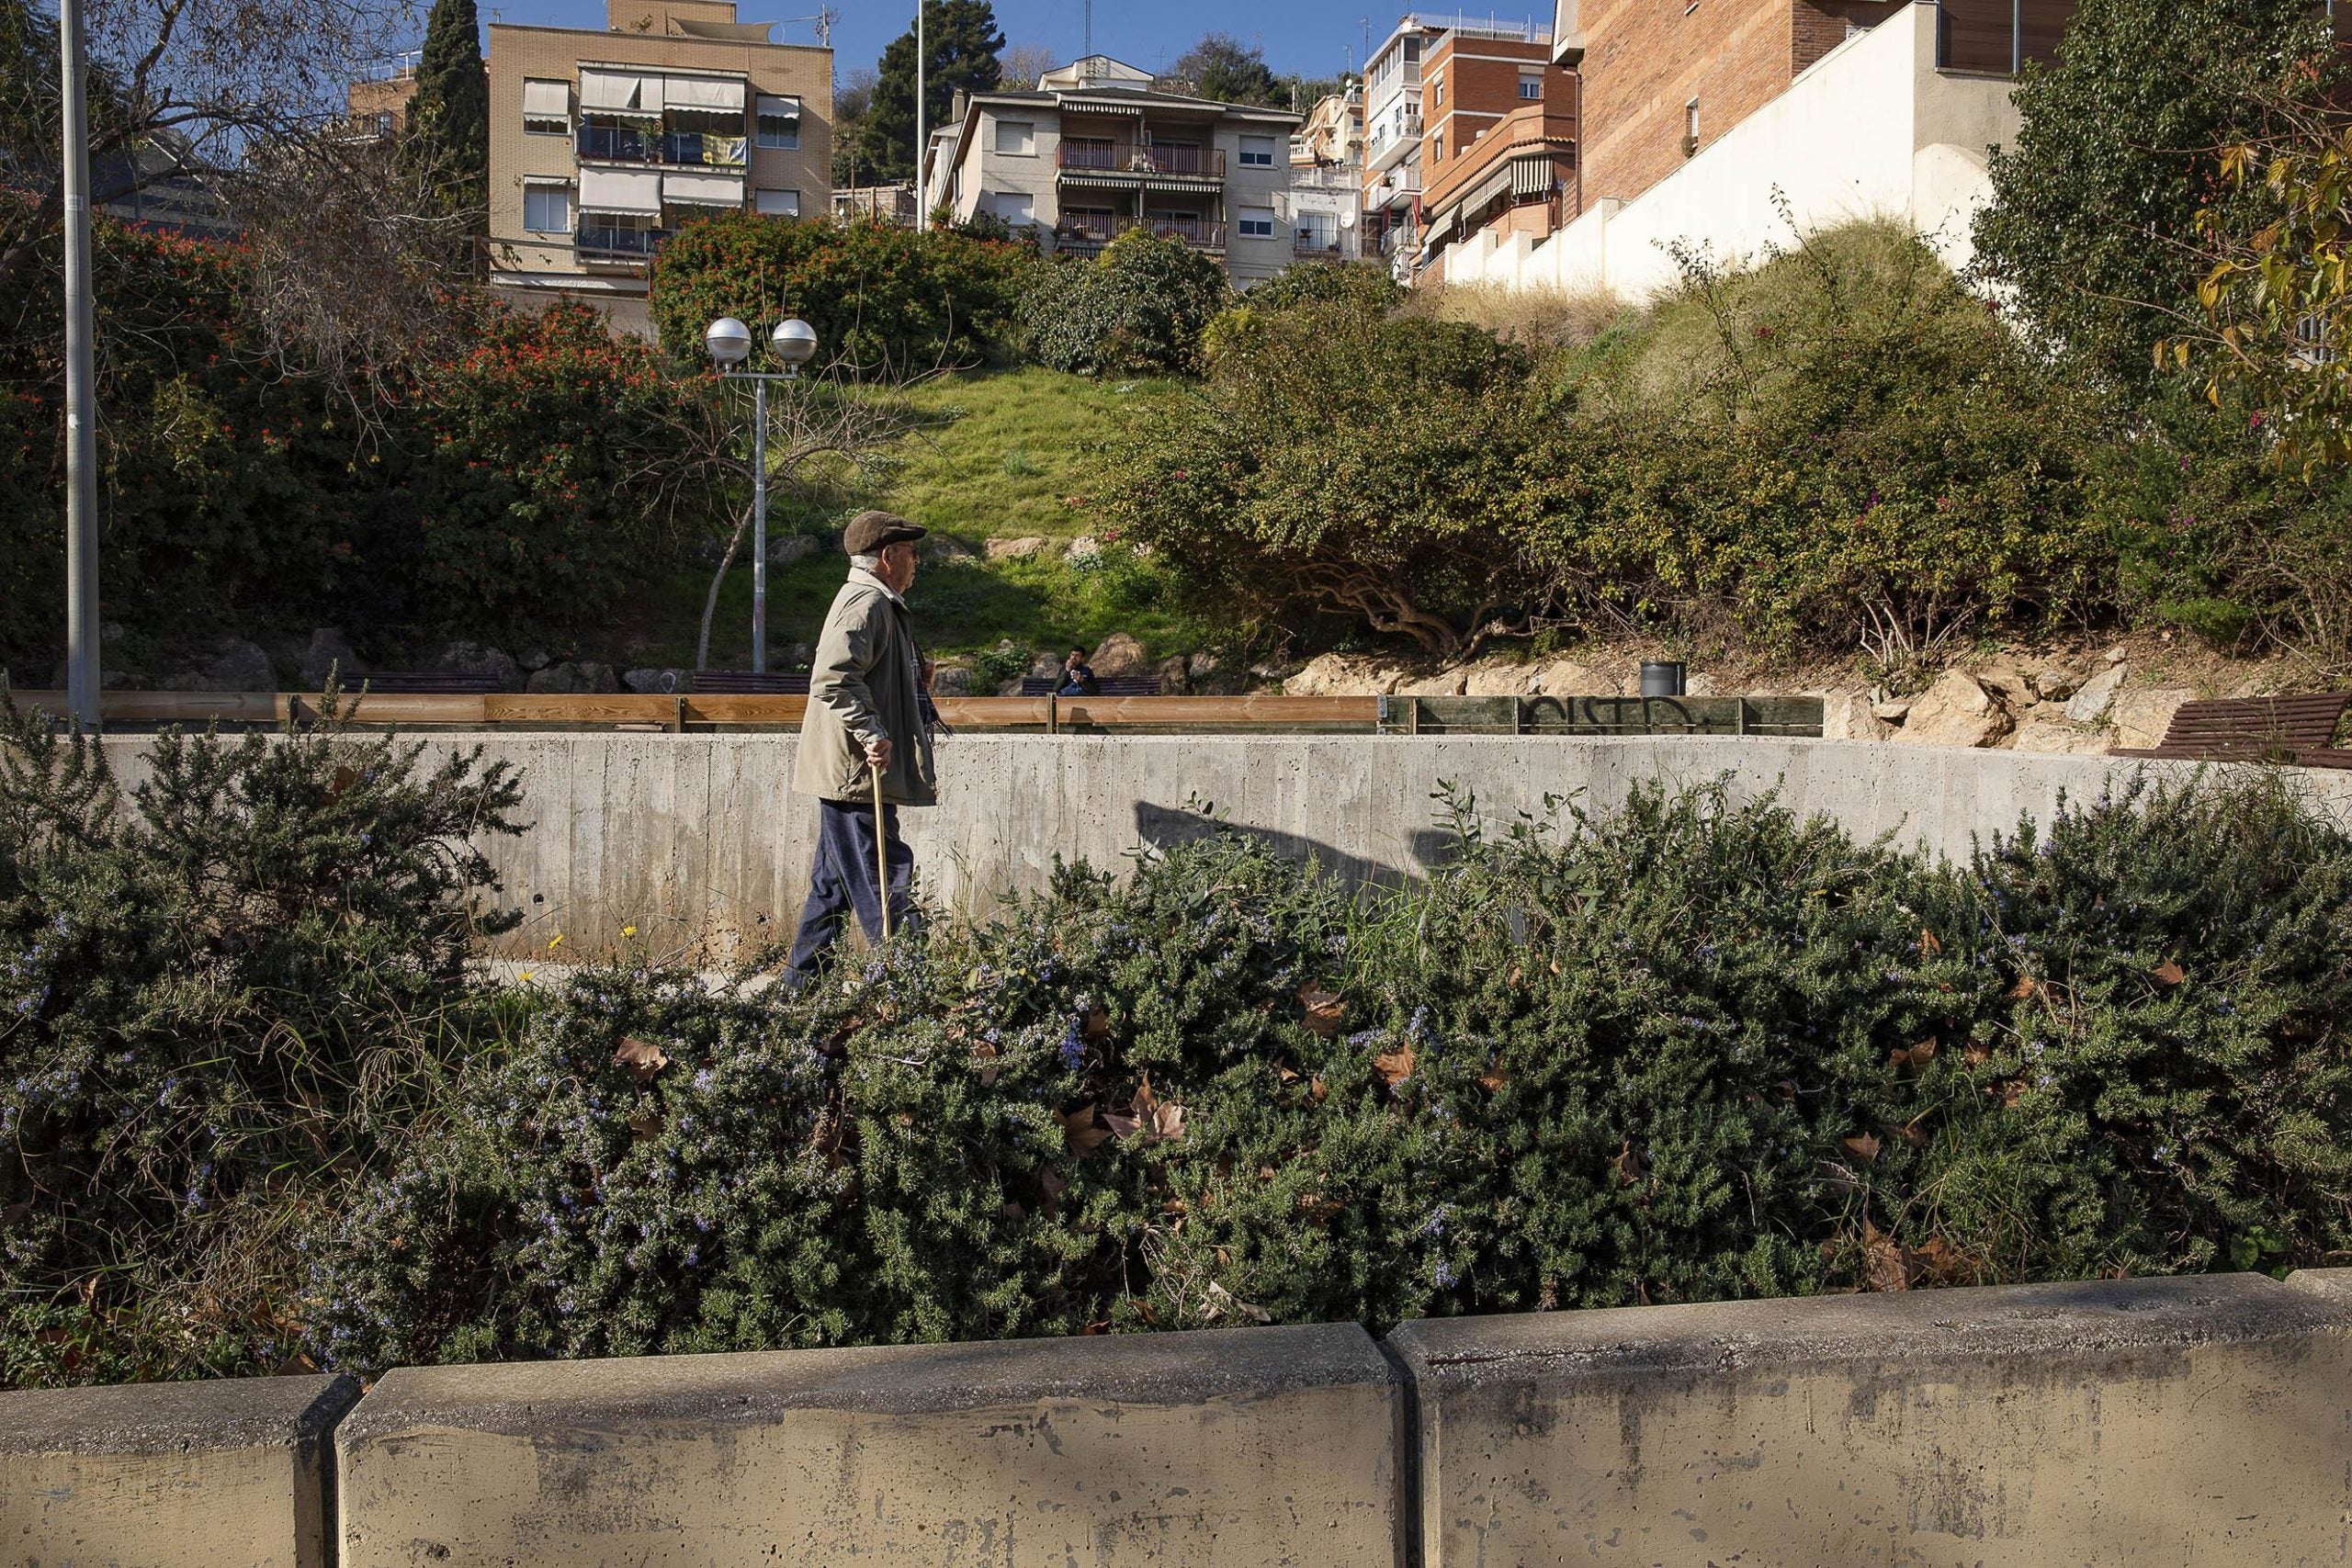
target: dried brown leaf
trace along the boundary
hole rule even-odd
[[[1110,1025],[1106,1010],[1098,1005],[1091,1009],[1086,1016],[1084,1030],[1086,1038],[1091,1041],[1099,1041],[1107,1037],[1110,1032]]]
[[[1942,950],[1942,943],[1930,930],[1923,927],[1920,935],[1920,944],[1923,956],[1932,956],[1939,954]]]
[[[2176,987],[2185,980],[2185,972],[2178,964],[2168,960],[2156,966],[2152,973],[2154,979],[2161,985],[2166,987]]]
[[[1295,996],[1304,1010],[1302,1021],[1306,1027],[1319,1037],[1329,1038],[1338,1032],[1345,1017],[1346,1004],[1338,995],[1319,986],[1310,983],[1300,987]]]
[[[637,1111],[628,1118],[627,1123],[635,1140],[643,1141],[658,1135],[663,1124],[662,1118],[650,1109]]]
[[[2011,999],[2021,1000],[2029,1000],[2037,995],[2040,989],[2038,982],[2030,976],[2020,976],[2016,985],[2008,994]]]
[[[1873,1134],[1866,1133],[1846,1137],[1842,1141],[1844,1146],[1865,1165],[1874,1163],[1882,1148],[1881,1141]]]
[[[1373,1064],[1375,1074],[1387,1085],[1393,1087],[1409,1077],[1414,1070],[1415,1057],[1410,1045],[1399,1045],[1396,1050],[1375,1054]]]
[[[671,1064],[671,1059],[659,1044],[633,1036],[624,1036],[613,1057],[614,1064],[621,1067],[639,1083],[648,1082]]]
[[[1644,1156],[1629,1137],[1621,1141],[1621,1150],[1610,1162],[1619,1179],[1629,1186],[1637,1182],[1646,1174],[1646,1163]]]
[[[1066,1145],[1071,1153],[1081,1157],[1089,1154],[1112,1135],[1113,1128],[1100,1124],[1096,1106],[1091,1102],[1062,1116]]]

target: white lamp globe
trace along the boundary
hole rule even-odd
[[[772,333],[772,347],[777,357],[789,367],[797,367],[808,362],[817,352],[818,339],[814,327],[803,320],[794,316],[779,322]]]
[[[706,345],[714,362],[722,368],[741,364],[748,358],[752,342],[750,329],[740,320],[727,316],[714,321],[706,332]]]

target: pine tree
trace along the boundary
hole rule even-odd
[[[486,76],[474,0],[434,0],[418,72],[418,88],[411,112],[409,149],[445,210],[469,215],[472,231],[483,231],[488,204],[487,141],[489,111]]]
[[[922,13],[926,62],[924,90],[930,128],[946,123],[956,90],[976,93],[994,90],[1002,79],[998,53],[1006,44],[989,0],[923,0]],[[865,152],[882,180],[914,178],[920,160],[915,142],[915,38],[911,28],[888,45],[881,58],[866,123]]]

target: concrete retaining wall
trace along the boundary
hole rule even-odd
[[[755,1563],[989,1564],[1017,1568],[1111,1563],[1235,1568],[1399,1562],[1403,1400],[1376,1346],[1353,1325],[1197,1334],[392,1371],[338,1433],[344,1568],[404,1568],[425,1560],[556,1568],[734,1568]]]
[[[1589,739],[1281,735],[1241,737],[962,736],[941,743],[942,804],[901,818],[926,886],[956,908],[983,910],[1006,892],[1043,887],[1056,855],[1117,867],[1130,850],[1202,831],[1202,806],[1354,878],[1392,881],[1416,874],[1446,850],[1432,795],[1449,782],[1476,796],[1481,814],[1498,824],[1541,809],[1546,794],[1614,804],[1637,780],[1702,781],[1728,771],[1744,795],[1777,787],[1798,811],[1826,813],[1863,838],[1889,831],[1948,855],[1967,854],[1973,837],[2014,828],[2022,813],[2046,819],[2062,793],[2083,799],[2136,767],[2106,758],[1762,738]],[[756,945],[797,919],[812,848],[813,805],[790,792],[792,734],[494,733],[435,737],[435,750],[478,744],[523,770],[529,833],[489,846],[508,890],[531,918],[507,949],[527,956],[562,931],[569,956],[614,947],[625,924],[666,947],[708,940],[718,960]],[[2332,811],[2352,807],[2352,774],[2315,772],[2300,775]],[[107,746],[126,776],[138,775],[150,741],[119,737]]]
[[[330,1432],[360,1397],[358,1382],[347,1377],[312,1376],[0,1393],[0,1561],[40,1568],[324,1568],[331,1562],[328,1450]]]
[[[531,1564],[535,1568],[735,1568],[745,1563],[1252,1568],[1919,1564],[1938,1568],[2309,1564],[2352,1562],[2352,1270],[1957,1291],[1419,1322],[1398,1328],[1384,1349],[1352,1325],[911,1348],[393,1371],[351,1410],[348,1381],[310,1378],[0,1396],[0,1556],[49,1568],[112,1564]],[[324,1506],[319,1465],[323,1431],[334,1422],[335,1512]]]

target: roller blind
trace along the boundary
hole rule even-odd
[[[746,103],[746,86],[742,79],[726,78],[668,76],[664,84],[664,99],[667,107],[742,112]]]
[[[741,176],[673,173],[662,175],[662,193],[664,200],[673,204],[695,205],[740,209],[743,202],[744,185]]]
[[[579,208],[583,211],[610,214],[656,214],[660,211],[662,176],[655,172],[583,167],[580,173]]]
[[[662,107],[662,78],[590,68],[581,71],[581,107],[583,111],[660,113]]]
[[[568,117],[570,109],[569,85],[564,82],[553,80],[526,80],[524,85],[523,110],[526,117],[533,118],[560,118]]]

